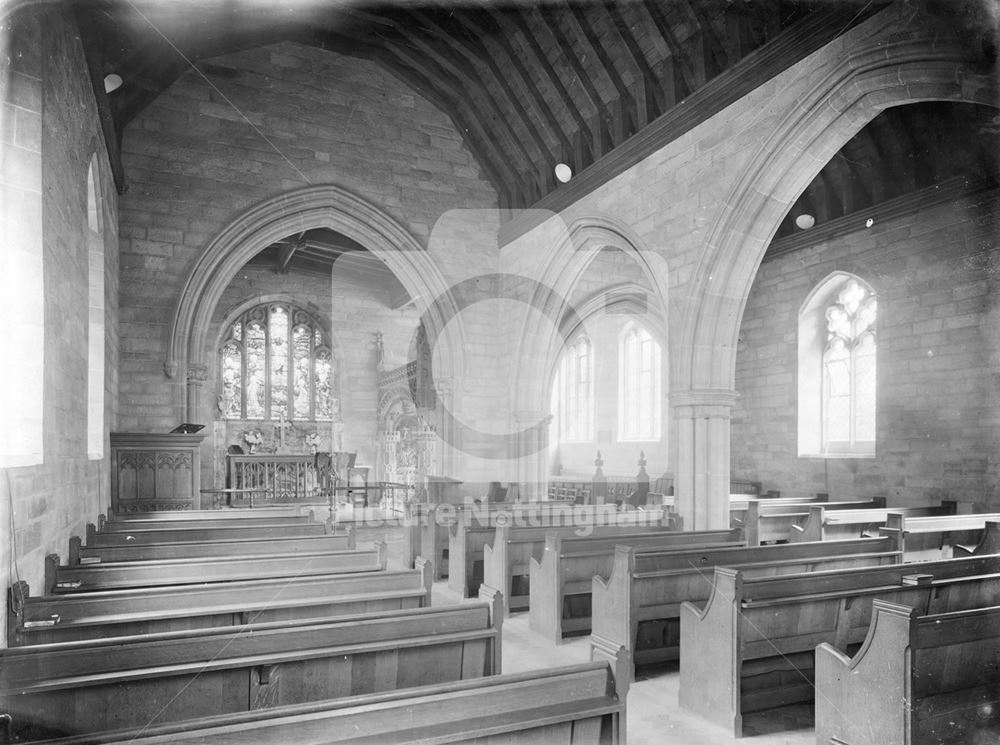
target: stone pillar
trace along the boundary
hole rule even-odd
[[[202,401],[202,389],[208,377],[208,369],[206,365],[196,364],[189,364],[186,375],[187,383],[187,395],[185,421],[191,423],[198,423],[203,416]]]
[[[435,428],[440,441],[439,454],[437,458],[439,471],[431,472],[452,476],[456,473],[456,463],[455,452],[462,444],[455,441],[456,433],[454,427],[454,379],[449,377],[434,378],[435,389],[437,400],[438,414]]]
[[[548,411],[531,410],[529,411],[516,411],[513,416],[515,429],[519,434],[516,439],[514,456],[515,466],[515,479],[519,486],[519,492],[522,500],[534,501],[544,499],[547,488],[548,444],[548,432],[552,416]]]
[[[676,510],[682,518],[684,530],[726,529],[730,526],[729,509],[730,458],[730,422],[732,409],[737,395],[735,391],[713,389],[678,391],[670,393],[670,403],[676,427],[675,446],[675,500]]]

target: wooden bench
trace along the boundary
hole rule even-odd
[[[915,608],[875,599],[872,619],[864,644],[853,658],[825,642],[816,649],[816,742],[825,744],[835,740],[849,745],[937,745],[996,742],[1000,731],[1000,605],[924,615]]]
[[[142,587],[160,587],[282,577],[296,579],[308,576],[385,570],[387,561],[387,551],[385,542],[378,542],[372,550],[340,550],[323,552],[182,558],[158,560],[67,565],[59,565],[59,555],[49,554],[45,562],[45,594],[55,594]]]
[[[635,666],[679,658],[679,609],[682,602],[704,603],[711,594],[714,566],[738,567],[745,577],[765,576],[831,569],[901,563],[902,553],[890,551],[890,540],[885,538],[866,538],[846,541],[787,544],[769,546],[702,549],[641,550],[626,546],[617,546],[612,569],[607,577],[596,575],[592,582],[592,614],[591,659],[611,659],[623,648]]]
[[[178,721],[211,714],[227,714],[468,679],[498,674],[501,613],[486,603],[388,612],[296,623],[262,624],[236,630],[230,628],[16,648],[0,652],[0,711],[11,713],[15,739],[36,739],[56,733],[80,734]]]
[[[210,520],[219,519],[226,520],[238,518],[300,517],[307,514],[312,510],[310,505],[284,505],[247,509],[208,509],[186,510],[167,510],[126,513],[118,512],[99,516],[99,525],[106,521],[113,522],[147,521],[160,520],[172,521],[179,520]]]
[[[787,541],[794,525],[803,522],[808,516],[811,503],[805,502],[775,504],[768,500],[756,500],[747,502],[747,510],[743,525],[748,546],[754,546],[769,542]],[[828,511],[865,509],[885,507],[885,498],[878,497],[869,500],[826,502],[822,505]]]
[[[928,517],[912,517],[889,510],[884,527],[880,528],[880,534],[892,537],[908,561],[924,561],[978,553],[991,553],[1000,552],[1000,525],[1000,513],[993,513]]]
[[[312,512],[306,515],[271,515],[267,513],[257,515],[248,510],[249,517],[234,517],[222,513],[223,517],[174,518],[160,518],[148,519],[143,516],[122,520],[106,520],[99,517],[97,529],[100,533],[129,532],[149,530],[204,529],[215,529],[229,527],[276,526],[280,527],[315,523]],[[243,514],[242,510],[236,514]]]
[[[955,514],[957,506],[956,502],[946,502],[939,506],[904,507],[828,510],[822,505],[810,506],[808,514],[804,521],[793,525],[788,537],[789,542],[810,542],[826,540],[843,540],[878,534],[878,529],[885,524],[889,511],[911,516],[938,516]]]
[[[619,544],[652,549],[665,549],[684,546],[697,547],[744,546],[741,530],[722,530],[717,531],[668,532],[662,531],[636,534],[627,536],[565,537],[555,533],[547,535],[542,553],[530,559],[529,625],[532,630],[557,644],[567,634],[589,633],[591,629],[591,599],[592,579],[595,574],[606,575],[610,572],[615,553],[615,546]]]
[[[1000,592],[1000,554],[932,562],[818,572],[771,577],[751,577],[737,569],[716,567],[712,593],[703,609],[689,602],[681,605],[680,703],[683,708],[729,730],[736,738],[742,735],[744,715],[794,703],[812,703],[814,696],[813,683],[816,645],[825,641],[850,652],[866,638],[874,599],[878,598],[938,612],[958,608],[977,607]]]
[[[409,505],[404,521],[404,559],[410,567],[418,556],[426,557],[433,561],[435,569],[435,579],[447,578],[449,574],[449,529],[460,517],[472,511],[482,514],[516,511],[520,514],[538,513],[567,508],[567,502],[558,500],[522,502],[502,504],[424,504],[418,503]],[[601,509],[614,510],[613,505]]]
[[[325,535],[329,532],[326,524],[321,522],[300,522],[292,524],[268,524],[212,525],[193,521],[186,527],[151,527],[141,526],[133,530],[98,531],[92,523],[87,525],[85,542],[88,547],[99,546],[117,546],[172,542],[183,542],[215,540],[263,539],[304,536]],[[164,522],[163,526],[172,524]]]
[[[288,620],[429,606],[432,583],[429,563],[420,560],[418,569],[304,577],[291,582],[286,578],[241,581],[165,588],[140,588],[79,593],[69,596],[31,597],[26,582],[16,583],[10,590],[8,606],[8,646],[56,642],[246,624],[252,619],[258,622]]]
[[[513,527],[509,525],[498,525],[482,549],[482,585],[501,592],[505,600],[505,612],[528,609],[530,602],[530,561],[533,556],[542,556],[547,534],[555,532],[567,538],[580,533],[580,526],[552,527]],[[648,527],[625,525],[596,525],[591,530],[591,535],[604,536],[633,534],[648,531]],[[636,512],[620,512],[613,515],[634,516]]]
[[[264,745],[362,743],[373,745],[409,742],[432,743],[563,743],[567,745],[621,745],[626,742],[625,712],[628,683],[616,677],[607,662],[583,664],[448,683],[239,714],[207,717],[176,723],[58,740],[59,745],[163,744]]]
[[[622,532],[636,532],[672,529],[671,515],[660,510],[619,510],[613,505],[565,505],[556,507],[547,506],[530,510],[482,513],[474,512],[464,514],[449,527],[449,566],[448,583],[451,590],[465,597],[474,597],[484,577],[484,546],[493,540],[498,526],[509,525],[525,529],[570,528],[569,534],[601,532],[604,527],[620,528]],[[537,538],[538,547],[544,546],[544,531]]]
[[[249,556],[267,554],[311,553],[334,550],[346,550],[355,548],[355,532],[350,531],[336,534],[254,539],[191,540],[182,542],[135,544],[112,546],[84,546],[79,536],[70,537],[68,560],[69,565],[123,561],[157,561],[162,559],[231,556]]]
[[[731,527],[745,527],[747,520],[747,514],[750,504],[756,502],[762,502],[773,508],[782,505],[810,505],[828,501],[825,495],[817,495],[812,498],[770,497],[764,497],[753,495],[731,494],[729,506]]]

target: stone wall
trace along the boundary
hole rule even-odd
[[[996,261],[995,228],[990,212],[995,193],[905,215],[761,263],[742,322],[736,370],[737,401],[732,427],[732,473],[756,480],[788,497],[828,492],[831,499],[885,495],[891,504],[928,504],[949,498],[980,507],[1000,505],[989,483],[996,483],[997,449],[996,375],[989,356],[996,351],[995,284]],[[867,281],[878,294],[878,373],[877,446],[875,458],[826,458],[797,456],[797,314],[812,289],[833,271],[848,271]]]
[[[210,83],[192,71],[184,74],[126,128],[122,152],[131,187],[122,200],[122,427],[129,430],[162,431],[181,421],[181,381],[169,381],[164,374],[170,322],[178,292],[196,259],[219,231],[251,206],[267,198],[310,184],[336,184],[363,198],[398,221],[424,245],[441,214],[459,207],[495,207],[496,197],[447,116],[374,64],[290,42],[211,59]]]
[[[33,594],[41,594],[45,554],[59,553],[65,562],[68,538],[83,531],[110,504],[107,433],[114,427],[116,414],[118,349],[117,297],[118,293],[117,198],[98,121],[96,105],[82,49],[71,14],[55,10],[26,9],[17,14],[11,28],[16,45],[2,74],[20,76],[19,99],[5,101],[4,105],[21,109],[19,119],[23,122],[28,111],[44,115],[36,122],[40,157],[33,170],[41,191],[41,214],[27,209],[20,219],[41,233],[44,285],[43,460],[36,465],[9,468],[0,478],[3,556],[0,560],[0,583],[5,587],[18,578],[29,582]],[[95,180],[103,212],[105,271],[105,367],[104,460],[87,459],[89,276],[87,194],[87,169],[96,150],[98,167]],[[4,141],[5,156],[11,152]]]

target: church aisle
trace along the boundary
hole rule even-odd
[[[640,669],[637,681],[631,685],[628,696],[628,745],[731,745],[738,742],[748,745],[814,745],[815,739],[810,712],[791,706],[778,717],[747,717],[744,728],[749,734],[738,741],[720,730],[679,709],[677,702],[679,679],[677,663],[655,669],[649,676]],[[530,670],[589,661],[589,636],[583,636],[566,641],[559,645],[552,645],[529,629],[527,613],[516,613],[505,620],[503,631],[502,664],[503,673],[516,673]],[[465,602],[442,581],[433,584],[432,605],[444,605]]]

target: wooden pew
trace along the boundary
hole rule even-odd
[[[663,531],[621,536],[565,537],[555,533],[546,536],[544,547],[540,555],[532,557],[530,563],[529,628],[557,644],[565,634],[589,633],[591,629],[591,599],[592,579],[595,574],[606,575],[610,572],[617,544],[653,549],[667,549],[677,547],[715,547],[744,545],[741,530],[722,530],[717,531],[668,532]]]
[[[803,523],[794,523],[787,539],[791,542],[810,542],[826,540],[843,540],[878,534],[878,529],[885,524],[889,511],[911,516],[935,516],[955,514],[957,507],[956,502],[944,502],[940,506],[896,507],[835,510],[829,511],[822,505],[809,506],[809,513]]]
[[[561,505],[556,507],[548,506],[527,510],[502,511],[497,513],[465,512],[449,527],[449,566],[448,583],[451,590],[465,597],[475,597],[484,576],[484,546],[493,540],[498,525],[508,525],[521,528],[571,528],[577,531],[600,532],[605,526],[620,528],[625,532],[635,532],[674,529],[670,514],[659,510],[632,510],[620,511],[613,505]],[[538,535],[537,544],[544,546],[544,532]]]
[[[892,537],[908,561],[925,561],[964,555],[1000,552],[1000,527],[996,524],[1000,519],[1000,513],[993,513],[928,517],[912,517],[889,510],[884,527],[880,528],[880,534]]]
[[[68,565],[123,561],[155,561],[164,559],[229,556],[249,556],[267,554],[311,553],[334,550],[346,550],[355,548],[355,532],[349,531],[337,534],[255,539],[231,539],[139,544],[130,544],[122,546],[84,546],[79,536],[72,536],[69,542]]]
[[[1000,605],[926,615],[911,607],[875,599],[872,620],[864,644],[853,658],[826,642],[816,648],[816,741],[820,743],[839,742],[851,745],[937,745],[996,742],[1000,727]]]
[[[26,582],[15,583],[8,596],[8,646],[57,642],[246,624],[250,618],[260,622],[298,619],[429,606],[432,583],[429,563],[420,560],[418,569],[304,577],[291,582],[286,578],[251,580],[160,588],[139,588],[78,593],[70,596],[32,597]]]
[[[182,520],[209,520],[218,519],[227,520],[237,518],[299,517],[306,516],[312,511],[312,505],[284,505],[280,506],[268,506],[250,509],[217,509],[169,510],[138,512],[131,513],[113,512],[106,516],[99,515],[99,526],[106,522],[119,522],[165,520],[169,521]]]
[[[329,532],[325,523],[319,522],[306,522],[286,525],[266,524],[252,524],[218,526],[202,524],[193,521],[188,527],[161,527],[156,529],[145,527],[133,530],[98,531],[93,524],[87,524],[86,539],[87,547],[98,546],[117,546],[172,542],[184,542],[214,540],[259,539],[319,535],[324,535]]]
[[[187,529],[191,530],[208,529],[215,529],[227,527],[274,526],[289,526],[315,523],[312,512],[306,515],[271,515],[266,513],[259,515],[247,510],[249,516],[239,517],[230,516],[220,511],[208,511],[222,513],[223,517],[173,518],[158,518],[150,519],[139,517],[123,520],[104,520],[99,517],[98,528],[99,533],[128,532],[151,530],[166,530]],[[243,515],[244,511],[228,511]]]
[[[591,659],[610,659],[623,648],[635,666],[679,658],[679,609],[682,602],[704,603],[711,594],[714,566],[738,567],[745,577],[765,576],[854,567],[899,564],[903,554],[891,551],[888,538],[864,538],[844,541],[701,549],[642,550],[626,546],[617,546],[612,569],[607,577],[595,575],[592,582],[592,612]]]
[[[725,728],[737,737],[742,735],[744,715],[794,703],[812,703],[816,644],[826,641],[850,652],[865,639],[875,598],[940,612],[983,605],[1000,591],[1000,554],[942,561],[817,572],[771,577],[750,577],[738,569],[716,567],[712,593],[703,609],[689,602],[681,605],[680,703],[683,708]]]
[[[498,525],[492,535],[482,547],[482,575],[472,580],[481,579],[482,585],[501,592],[505,600],[505,612],[528,609],[530,601],[530,561],[533,556],[540,556],[543,552],[547,533],[553,532],[568,537],[579,534],[580,526],[551,527],[547,526],[533,527],[515,527],[508,525]],[[599,524],[589,530],[590,534],[602,536],[627,535],[649,531],[647,527],[627,525],[607,525]],[[629,516],[633,519],[642,512],[621,512],[610,516]],[[672,526],[668,525],[665,529],[669,530]]]
[[[753,495],[731,494],[729,507],[731,527],[744,527],[747,522],[747,513],[751,502],[763,502],[772,508],[782,505],[809,505],[828,502],[827,495],[818,493],[814,498],[770,497],[762,497]]]
[[[56,732],[79,734],[177,721],[212,714],[227,714],[482,677],[499,673],[500,605],[498,597],[495,609],[487,603],[386,612],[296,623],[260,624],[235,630],[230,628],[16,648],[0,652],[0,710],[12,714],[14,735],[18,740],[38,739]]]
[[[563,743],[567,745],[621,745],[626,742],[626,701],[628,681],[617,678],[608,663],[599,662],[482,678],[238,714],[198,718],[178,723],[57,740],[60,745],[162,744],[265,745],[357,743],[474,743],[493,745],[504,743]]]
[[[409,505],[404,521],[404,559],[410,567],[418,556],[427,557],[434,562],[436,580],[449,577],[449,529],[461,516],[471,512],[482,514],[497,514],[514,510],[521,514],[543,513],[568,508],[567,501],[555,500],[501,504],[418,504]],[[614,510],[613,504],[599,509]]]
[[[787,541],[794,525],[805,520],[809,513],[810,503],[790,503],[775,504],[768,500],[748,501],[744,527],[748,546],[756,546],[766,542]],[[827,511],[850,509],[885,508],[885,498],[877,497],[870,500],[827,502],[823,505]]]
[[[45,558],[45,594],[73,594],[86,591],[147,587],[161,587],[283,577],[296,579],[308,576],[385,570],[387,562],[387,550],[385,542],[378,542],[372,550],[344,550],[323,552],[182,558],[160,560],[67,565],[59,565],[59,555],[51,554]]]

